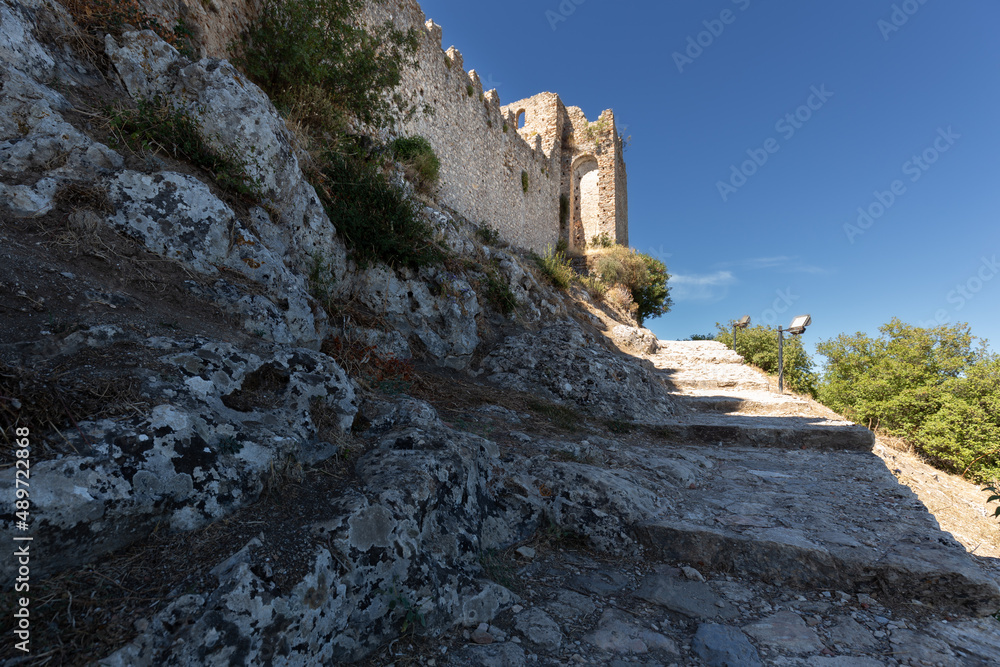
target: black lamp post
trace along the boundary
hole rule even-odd
[[[740,320],[733,323],[733,351],[736,352],[736,333],[737,329],[745,329],[750,325],[751,319],[749,315],[744,315]]]
[[[783,330],[779,324],[778,333],[779,348],[778,353],[779,377],[779,393],[783,393],[783,331],[795,335],[800,335],[804,333],[807,326],[811,325],[811,317],[809,314],[795,317],[788,329]]]

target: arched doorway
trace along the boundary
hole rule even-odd
[[[599,181],[600,174],[596,158],[590,154],[575,159],[572,172],[571,213],[570,219],[569,238],[570,247],[581,250],[586,247],[586,243],[599,233],[599,200],[600,196]]]

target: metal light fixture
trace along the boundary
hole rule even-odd
[[[806,327],[812,324],[810,315],[796,316],[787,330],[790,334],[797,335],[804,333]]]
[[[749,315],[744,315],[740,320],[733,323],[733,351],[736,352],[736,339],[737,341],[736,332],[737,329],[745,329],[750,325],[751,319]]]
[[[789,327],[784,330],[779,325],[778,332],[778,339],[779,345],[778,354],[779,376],[779,393],[783,393],[783,333],[786,332],[795,335],[800,335],[804,333],[807,326],[811,325],[811,316],[807,314],[795,317]]]

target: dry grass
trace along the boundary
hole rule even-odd
[[[121,369],[109,373],[98,370],[122,353],[122,346],[114,346],[102,350],[92,349],[84,350],[71,358],[53,363],[44,363],[28,368],[0,363],[0,423],[4,439],[10,438],[14,427],[28,425],[35,436],[37,447],[33,452],[33,460],[39,461],[53,458],[60,454],[78,454],[67,434],[78,430],[80,421],[114,417],[125,417],[144,414],[150,407],[149,402],[142,396],[140,382]],[[0,466],[13,465],[13,448],[4,446],[0,452]]]
[[[626,316],[628,320],[634,320],[638,307],[634,302],[631,292],[627,288],[617,285],[608,289],[604,296],[603,301],[615,311],[618,313]]]
[[[879,436],[874,451],[901,483],[910,488],[933,515],[943,530],[948,532],[972,554],[1000,560],[1000,522],[992,516],[995,505],[988,506],[986,501],[990,494],[982,490],[981,485],[970,482],[957,475],[946,473],[922,460],[902,438]],[[1000,566],[993,564],[994,569],[1000,573]]]

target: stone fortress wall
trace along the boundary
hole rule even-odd
[[[426,18],[417,0],[369,0],[361,20],[371,22],[393,21],[399,28],[415,28],[419,35],[418,67],[405,70],[399,92],[405,101],[416,106],[417,113],[395,130],[400,136],[421,135],[428,139],[442,163],[438,201],[477,223],[490,224],[507,242],[539,252],[565,238],[571,248],[578,249],[595,236],[604,233],[615,242],[628,245],[627,182],[622,143],[611,109],[604,112],[596,122],[589,122],[579,107],[566,107],[557,94],[545,93],[502,106],[496,90],[485,91],[476,70],[466,71],[461,53],[453,47],[442,50],[442,28]],[[239,35],[259,9],[261,0],[144,0],[170,26],[182,17],[193,31],[200,56],[228,57],[227,45]],[[522,188],[522,171],[528,175],[527,193]]]
[[[589,122],[579,107],[566,107],[555,93],[543,93],[501,107],[497,90],[485,91],[476,70],[465,71],[462,54],[454,47],[442,50],[442,28],[426,18],[417,0],[393,0],[368,4],[365,21],[392,21],[400,28],[415,28],[420,36],[418,67],[405,70],[399,92],[404,101],[415,106],[417,112],[397,129],[399,136],[422,135],[430,142],[442,164],[438,200],[473,221],[493,226],[505,241],[539,252],[565,238],[571,248],[582,248],[585,242],[602,233],[621,244],[628,244],[627,183],[622,144],[611,109],[604,112],[596,122]],[[522,173],[527,174],[527,192],[523,190]]]

